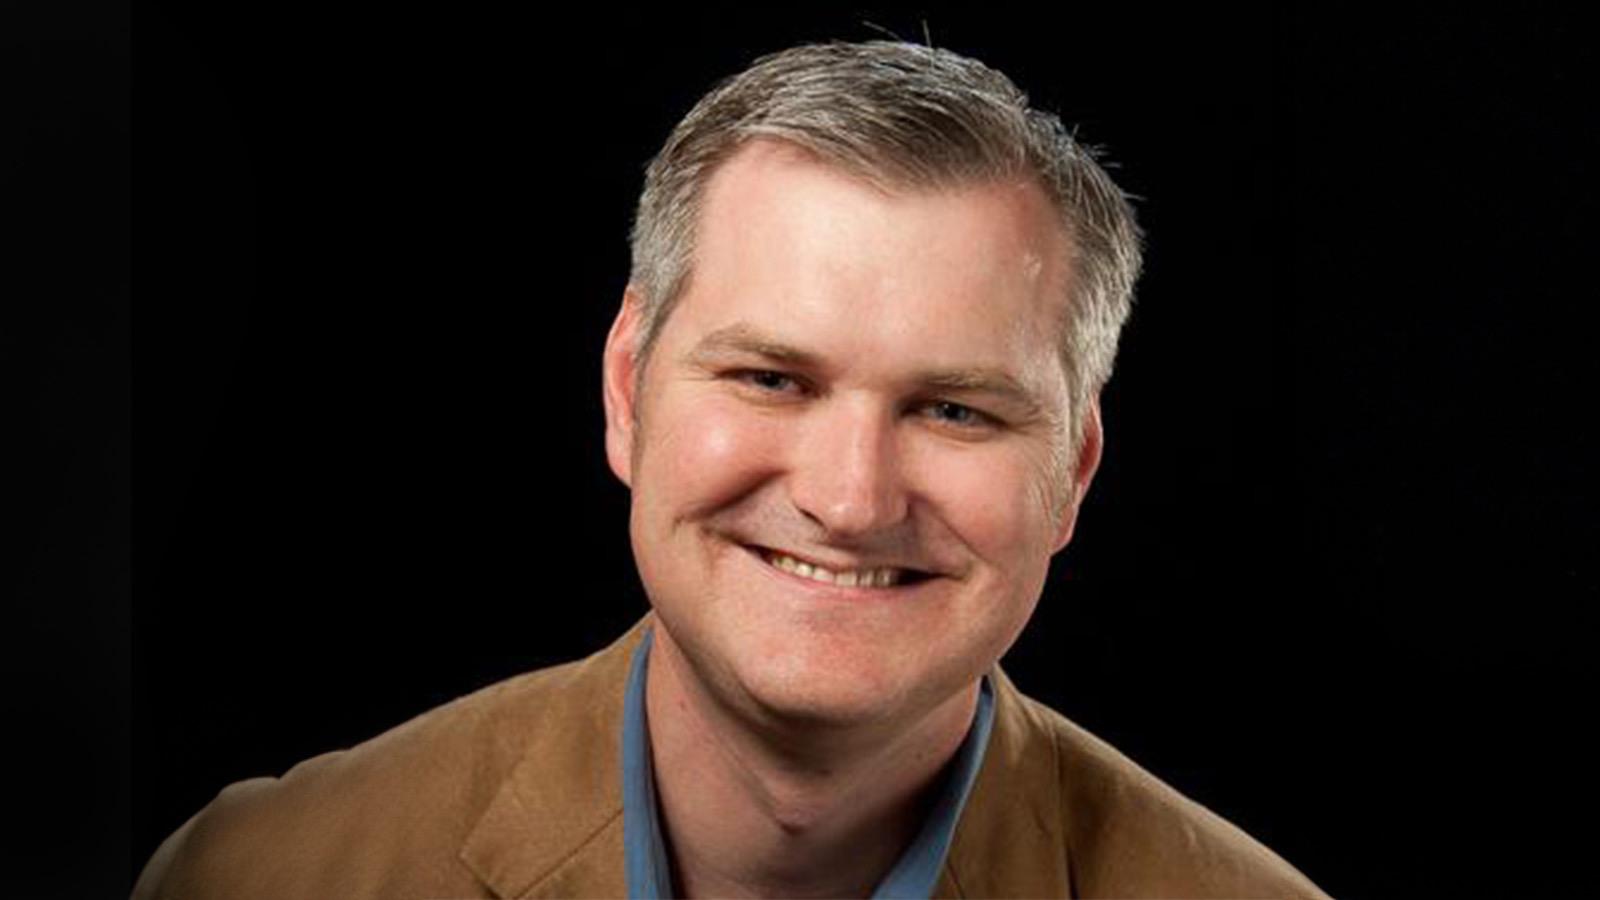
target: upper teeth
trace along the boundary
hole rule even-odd
[[[782,554],[768,553],[767,558],[772,565],[789,572],[820,582],[844,586],[887,587],[898,583],[900,570],[890,567],[835,571]]]

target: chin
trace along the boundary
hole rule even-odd
[[[745,659],[736,675],[740,692],[752,703],[761,719],[787,724],[844,728],[914,717],[927,712],[944,698],[926,673],[900,671],[884,666],[882,657],[793,651]]]
[[[892,698],[866,693],[857,687],[830,684],[831,679],[820,677],[805,682],[799,677],[771,685],[771,677],[764,677],[755,684],[744,683],[745,692],[757,706],[765,718],[787,723],[803,723],[813,726],[852,726],[879,720],[892,713],[895,706]]]

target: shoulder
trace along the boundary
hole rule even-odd
[[[563,731],[575,705],[570,693],[583,688],[591,659],[517,676],[438,707],[355,747],[310,758],[276,778],[257,778],[232,784],[165,841],[146,867],[134,891],[134,897],[402,896],[476,891],[478,882],[461,856],[462,846],[511,773],[525,759],[532,736]]]
[[[1049,743],[1059,785],[1059,820],[1076,894],[1087,896],[1324,897],[1323,892],[1286,861],[1233,824],[1175,790],[1108,744],[1043,704],[1017,693],[1023,720],[1031,724],[1036,741]]]

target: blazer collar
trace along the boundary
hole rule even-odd
[[[469,834],[460,851],[460,858],[499,897],[625,895],[619,738],[623,715],[623,699],[629,661],[652,616],[648,615],[611,646],[580,662],[541,674],[550,679],[537,698],[543,705],[526,734],[510,734],[526,748]]]
[[[1050,728],[1039,719],[1040,714],[996,665],[990,673],[995,690],[995,720],[985,759],[956,830],[935,897],[995,897],[999,896],[1064,897],[1072,895],[1071,867],[1061,811],[1063,807],[1060,754]]]

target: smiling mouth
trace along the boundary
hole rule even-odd
[[[757,546],[747,548],[768,565],[781,571],[824,584],[846,587],[869,588],[888,588],[912,585],[935,577],[930,573],[913,569],[889,566],[845,569],[834,569],[778,551]]]

